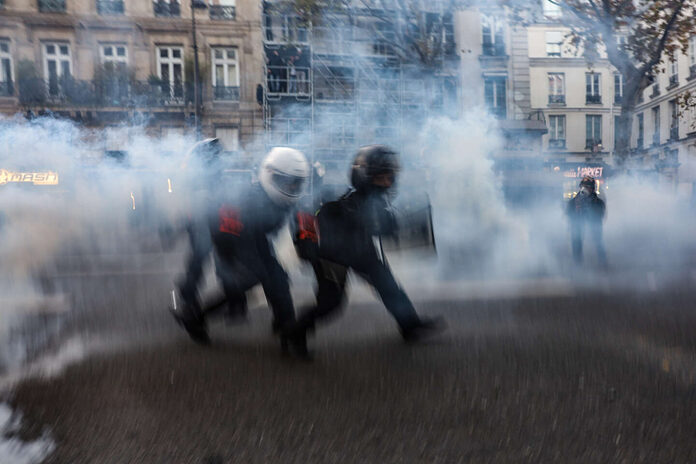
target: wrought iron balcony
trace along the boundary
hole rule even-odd
[[[180,4],[178,0],[171,0],[167,2],[163,0],[157,0],[153,1],[154,16],[167,17],[179,17],[181,14],[181,9]]]
[[[227,101],[233,101],[238,102],[240,98],[240,88],[237,86],[214,86],[214,100]]]
[[[548,99],[549,104],[566,104],[565,95],[550,95],[549,94]]]
[[[103,15],[119,15],[124,14],[124,0],[97,0],[97,10],[98,14]]]
[[[675,74],[670,76],[669,77],[669,83],[668,87],[669,89],[677,87],[679,83],[679,79],[677,74]]]
[[[601,104],[602,102],[601,95],[597,94],[586,94],[586,104]]]
[[[153,82],[131,81],[127,79],[109,78],[90,81],[77,80],[70,78],[62,78],[45,81],[41,79],[19,79],[18,84],[20,103],[27,104],[65,106],[128,107],[145,107],[182,106],[193,101],[193,87],[180,82],[171,85],[167,82]]]
[[[550,139],[548,145],[549,149],[565,149],[566,145],[566,140],[564,139]]]
[[[505,56],[505,47],[504,43],[500,43],[490,44],[484,43],[482,46],[482,56]]]
[[[0,97],[6,97],[13,96],[14,94],[14,85],[12,81],[7,81],[9,82],[0,82]]]
[[[660,145],[660,136],[659,132],[654,132],[652,138],[652,144],[655,146]]]
[[[38,0],[38,8],[40,12],[59,13],[64,13],[66,10],[66,0]]]
[[[593,151],[593,152],[601,150],[602,143],[601,139],[589,138],[587,138],[585,148]]]
[[[670,127],[670,140],[673,141],[679,140],[679,128],[678,124],[675,124]]]
[[[651,98],[654,98],[660,95],[659,83],[655,83],[652,87],[652,92],[650,95]]]
[[[209,13],[210,19],[217,20],[235,20],[236,16],[236,6],[214,5],[209,5]]]

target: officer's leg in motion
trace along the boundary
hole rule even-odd
[[[344,307],[346,296],[347,273],[348,269],[344,266],[321,259],[316,259],[311,262],[317,280],[316,299],[316,304],[301,311],[293,330],[303,332],[314,328],[316,321],[323,319],[335,314]]]
[[[199,300],[197,288],[203,273],[203,268],[212,248],[210,236],[207,225],[202,221],[191,221],[187,226],[191,251],[187,262],[185,275],[178,285],[178,289],[183,301],[183,305],[175,311],[174,315],[193,340],[201,344],[209,344],[210,340]]]
[[[575,263],[579,265],[583,262],[583,254],[582,231],[583,223],[571,224],[571,237],[573,257]]]
[[[600,223],[598,224],[594,224],[592,230],[593,240],[594,240],[597,252],[599,264],[602,269],[607,269],[608,265],[605,247],[604,245],[602,224]]]
[[[410,299],[396,281],[387,263],[379,261],[358,264],[355,269],[378,293],[384,305],[398,323],[403,339],[408,342],[418,341],[434,332],[438,332],[444,328],[444,321],[440,319],[420,318],[415,309]]]

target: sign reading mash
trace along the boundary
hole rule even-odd
[[[4,185],[10,183],[31,183],[34,185],[58,185],[59,181],[59,177],[57,172],[50,171],[44,172],[18,172],[8,171],[4,169],[0,169],[0,185]]]

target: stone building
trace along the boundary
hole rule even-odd
[[[134,122],[144,123],[152,135],[192,132],[195,125],[195,96],[192,36],[191,2],[185,0],[0,0],[0,112],[9,115],[21,112],[27,115],[52,113],[78,121],[88,127],[104,127]],[[261,35],[261,10],[258,2],[250,0],[212,0],[208,3],[196,0],[196,24],[200,66],[202,136],[219,136],[227,149],[234,152],[253,143],[262,130],[262,108],[256,99],[264,62]]]

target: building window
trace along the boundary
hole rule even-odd
[[[235,152],[239,150],[239,129],[235,127],[219,127],[215,129],[215,135],[220,141],[224,151]]]
[[[652,108],[653,124],[653,137],[652,139],[653,145],[660,145],[660,108],[661,107],[657,106]]]
[[[623,97],[624,89],[623,76],[619,73],[614,73],[614,104],[621,104]]]
[[[549,91],[549,104],[565,104],[565,73],[548,73]]]
[[[586,73],[586,104],[601,104],[601,73]]]
[[[644,114],[640,112],[637,116],[638,129],[637,146],[638,149],[642,149],[644,145]]]
[[[49,12],[53,13],[60,12],[66,12],[66,0],[38,0],[38,8],[40,12]]]
[[[545,33],[546,41],[546,53],[548,57],[561,57],[561,50],[563,39],[563,33],[560,31],[548,31]]]
[[[674,99],[669,101],[670,123],[670,140],[679,140],[679,113],[677,101],[678,100]]]
[[[499,19],[492,16],[482,15],[482,45],[483,55],[488,56],[501,56],[505,55],[504,28],[503,22]]]
[[[125,45],[115,44],[105,44],[100,46],[100,56],[102,64],[111,63],[116,67],[125,67],[128,61],[127,54],[127,49]]]
[[[157,47],[157,69],[158,77],[161,81],[162,89],[164,93],[176,99],[183,98],[184,92],[183,86],[184,78],[183,47]]]
[[[72,76],[72,71],[71,54],[69,44],[63,43],[48,42],[43,44],[43,54],[44,78],[47,82],[49,95],[54,96],[60,95],[61,87],[61,81],[68,79]]]
[[[550,136],[549,141],[549,148],[561,149],[565,148],[566,140],[566,133],[565,129],[566,119],[565,115],[551,115],[549,118],[549,132]]]
[[[502,76],[486,76],[484,83],[484,94],[486,107],[491,114],[500,119],[504,119],[506,116],[506,77]]]
[[[9,96],[14,94],[14,90],[12,65],[12,61],[10,51],[10,46],[8,41],[0,41],[0,96]]]
[[[602,136],[601,132],[602,126],[602,115],[586,115],[586,144],[585,148],[593,151],[594,152],[601,151],[602,147]]]
[[[124,0],[96,0],[97,12],[101,15],[120,15],[124,14]]]
[[[239,71],[237,57],[237,50],[233,48],[216,47],[212,49],[212,59],[214,71],[212,74],[212,83],[214,90],[214,98],[217,100],[226,100],[239,101]]]
[[[669,86],[670,88],[678,86],[678,62],[676,58],[670,61],[669,68],[670,73],[669,78]]]
[[[153,9],[155,16],[170,17],[179,17],[181,13],[180,0],[153,0]]]
[[[211,4],[208,6],[210,17],[210,19],[217,20],[234,20],[236,17],[236,0],[217,0],[215,4]]]
[[[561,17],[562,13],[561,6],[557,2],[557,0],[542,0],[543,4],[543,13],[546,18],[557,18]]]

